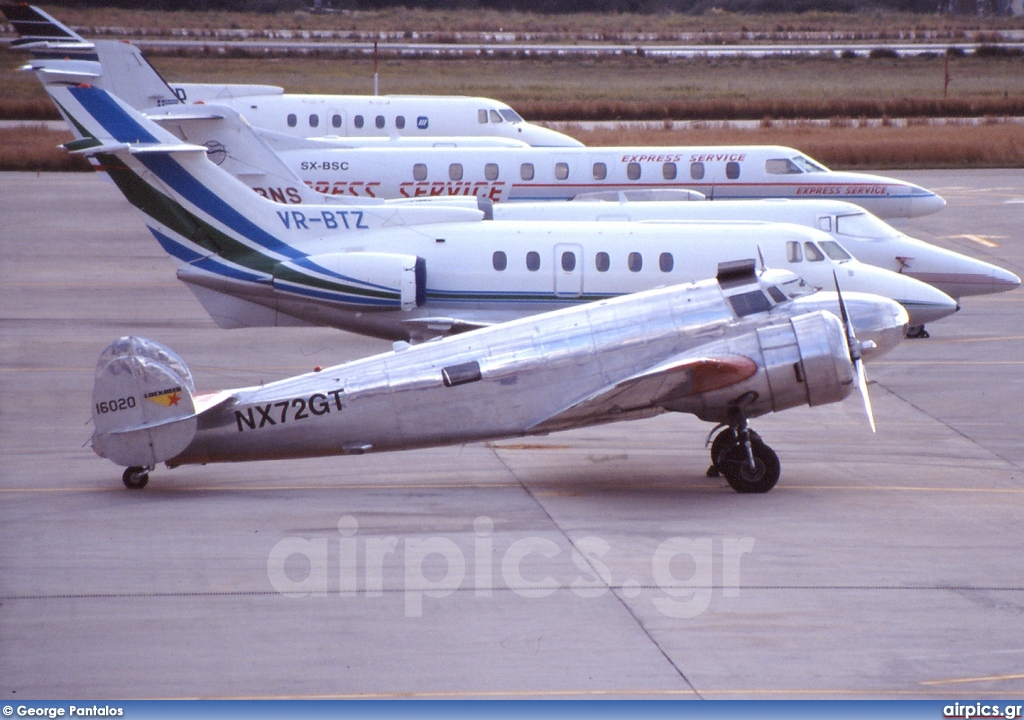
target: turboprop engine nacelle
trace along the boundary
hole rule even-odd
[[[841,320],[825,310],[797,316],[778,324],[762,327],[748,333],[702,348],[702,353],[714,356],[742,355],[757,360],[759,370],[745,381],[672,404],[668,409],[693,413],[703,420],[714,422],[728,422],[731,408],[740,408],[748,418],[803,405],[816,406],[840,401],[849,395],[854,387],[855,374]]]

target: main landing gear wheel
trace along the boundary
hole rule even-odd
[[[750,449],[754,464],[752,469],[745,445],[737,442],[725,448],[716,465],[733,489],[740,493],[766,493],[774,487],[780,478],[781,467],[777,454],[761,440],[752,437],[750,441]]]
[[[139,490],[145,487],[148,481],[150,469],[138,466],[127,467],[124,472],[122,478],[124,484],[128,489]]]
[[[911,339],[926,339],[930,338],[930,334],[927,331],[924,325],[909,326],[906,333],[906,338]]]
[[[715,436],[710,448],[711,464],[706,472],[706,477],[718,477],[722,474],[722,470],[719,464],[725,450],[737,443],[736,433],[732,427],[726,427]],[[751,440],[761,440],[760,436],[754,431],[748,429],[748,433]]]

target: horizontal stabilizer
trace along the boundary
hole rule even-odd
[[[224,119],[225,115],[221,112],[218,112],[211,109],[207,109],[202,106],[183,106],[183,109],[176,109],[172,111],[163,112],[152,110],[145,112],[146,116],[151,120],[158,123],[167,122],[182,122],[202,120],[213,120]]]
[[[681,398],[713,391],[745,380],[757,372],[757,364],[743,355],[723,358],[683,358],[667,362],[619,382],[549,417],[529,428],[529,432],[548,432],[572,427],[582,422],[593,422],[596,417],[611,421],[628,414],[658,409]]]

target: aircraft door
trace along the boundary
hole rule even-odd
[[[326,114],[326,119],[324,125],[324,135],[347,136],[347,120],[345,111],[338,109],[329,109]]]
[[[583,249],[581,245],[575,244],[555,244],[554,249],[554,255],[553,260],[555,295],[559,297],[578,297],[582,296],[583,274]]]

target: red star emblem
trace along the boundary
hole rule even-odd
[[[168,398],[168,405],[172,405],[177,406],[180,400],[180,395],[176,392],[171,394]]]

